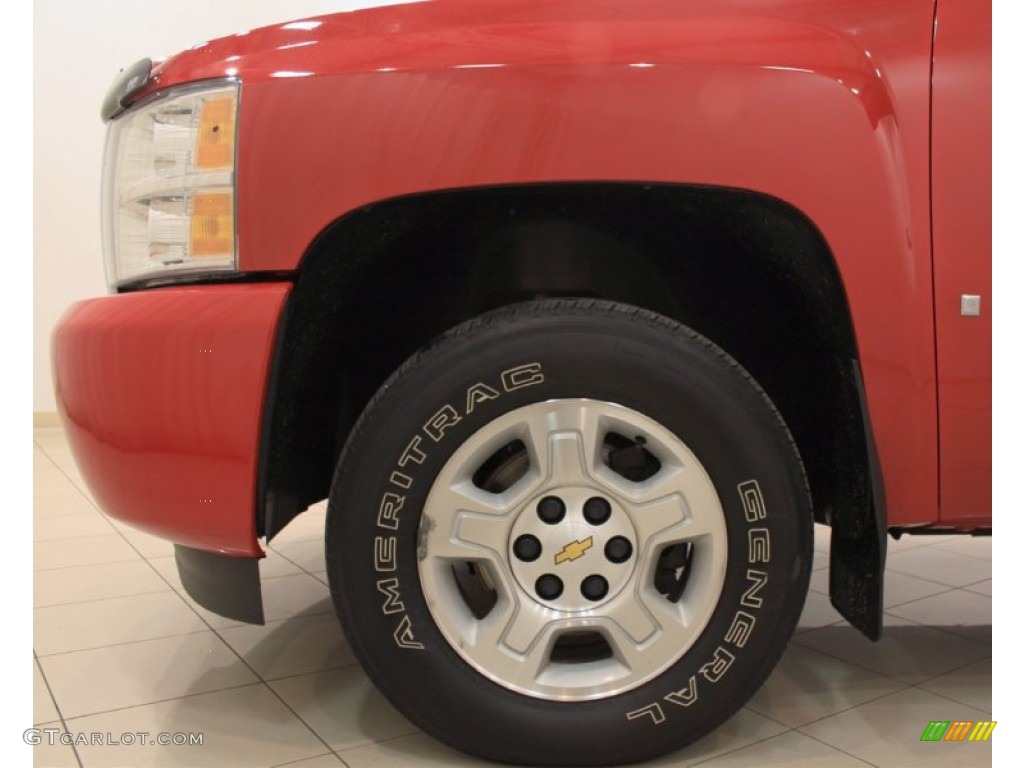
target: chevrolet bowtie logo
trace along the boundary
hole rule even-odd
[[[556,565],[560,564],[567,561],[575,561],[584,555],[593,545],[593,535],[582,541],[577,540],[568,544],[559,552],[555,556],[554,561]]]

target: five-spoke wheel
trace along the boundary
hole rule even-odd
[[[332,595],[350,643],[372,679],[398,709],[425,731],[459,749],[505,763],[570,766],[618,764],[652,758],[699,738],[730,718],[763,682],[783,651],[803,604],[811,563],[811,511],[800,459],[784,424],[767,397],[739,365],[707,340],[666,318],[625,305],[582,300],[537,302],[499,310],[452,330],[415,355],[382,385],[349,436],[331,488],[326,547]]]

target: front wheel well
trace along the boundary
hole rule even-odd
[[[607,299],[655,311],[694,329],[737,359],[768,393],[793,433],[807,470],[818,522],[844,521],[853,536],[875,527],[880,487],[873,496],[869,432],[860,390],[854,331],[839,271],[823,236],[801,212],[779,200],[749,191],[701,186],[615,183],[583,183],[490,187],[439,192],[392,199],[354,211],[329,225],[304,256],[278,337],[264,425],[256,518],[260,533],[272,538],[302,509],[327,495],[332,473],[351,426],[380,385],[410,355],[449,328],[490,309],[540,297],[574,296]]]

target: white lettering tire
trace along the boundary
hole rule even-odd
[[[767,396],[737,363],[700,335],[663,317],[625,305],[589,300],[550,300],[501,309],[453,329],[410,359],[383,385],[360,418],[343,451],[331,490],[326,543],[331,592],[348,639],[370,677],[397,708],[424,731],[461,750],[493,760],[527,765],[611,765],[648,759],[685,746],[725,722],[758,689],[779,659],[803,606],[811,566],[812,514],[801,462],[789,433]]]

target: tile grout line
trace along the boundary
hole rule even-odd
[[[56,537],[44,539],[33,539],[33,543],[43,543],[57,541],[71,541],[106,537],[111,535],[111,533],[88,533],[86,534]],[[115,530],[114,526],[110,524],[105,515],[100,514],[105,523],[111,528],[111,532]],[[84,515],[69,515],[63,517],[84,517]],[[48,518],[51,519],[65,519],[62,517],[57,518]]]
[[[316,675],[324,673],[350,669],[361,666],[357,660],[350,663],[333,666],[310,672],[303,672],[273,677],[263,678],[262,676],[259,678],[268,684],[275,682],[291,680],[302,677]]]
[[[287,768],[298,765],[308,760],[313,760],[331,755],[337,758],[341,763],[344,768],[348,768],[348,764],[341,760],[337,753],[332,751],[318,755],[293,761],[286,763],[277,764],[268,768]]]
[[[891,609],[905,606],[913,603],[947,594],[956,591],[961,588],[955,587],[947,587],[946,589],[920,598],[916,598],[887,606],[883,606],[883,613]],[[935,584],[939,586],[937,582],[928,582]]]
[[[89,494],[87,490],[80,487],[63,468],[56,464],[51,457],[50,461],[55,464],[54,465],[58,471],[73,487],[79,496],[83,498],[109,523],[106,517],[95,501]],[[35,501],[37,495],[33,494],[33,501]],[[43,498],[62,498],[60,497],[40,497]],[[42,449],[45,454],[46,452],[49,459],[48,451]],[[115,526],[111,525],[112,529]]]
[[[47,450],[39,443],[37,441],[34,435],[32,443],[34,447],[44,454],[45,457],[50,463],[55,465],[55,463]],[[35,428],[33,431],[35,432]]]
[[[34,568],[32,573],[38,573],[63,570],[71,568],[83,567],[95,565],[103,565],[123,563],[136,562],[135,557],[115,560],[90,563],[84,563],[73,565],[58,566],[45,568]],[[134,551],[138,554],[138,550]]]
[[[930,676],[913,684],[915,686],[925,683],[950,673],[959,671],[978,663],[993,658],[990,652],[989,655],[979,659],[965,663],[947,671]]]
[[[992,577],[988,577],[990,578],[980,580],[969,584],[960,588],[967,589],[973,586],[978,586],[976,585],[984,583],[987,581],[992,581]]]
[[[850,712],[864,706],[901,693],[914,687],[913,684],[905,683],[902,681],[896,681],[901,683],[902,687],[896,690],[870,698],[853,705],[814,719],[795,727],[794,729],[804,733],[803,729],[814,724],[845,713]]]
[[[960,671],[986,660],[992,661],[991,648],[990,653],[987,657],[963,664],[948,671],[937,674],[916,682],[911,686],[924,692],[939,696],[961,705],[977,709],[974,705],[955,699],[948,695],[926,688],[922,687],[922,685],[945,675]],[[990,706],[989,710],[991,710],[991,701]]]
[[[795,731],[796,730],[788,726],[784,726],[786,730],[732,749],[712,755],[706,758],[693,763],[687,763],[685,768],[697,768],[702,765],[706,765],[710,762],[738,752],[744,749],[762,744],[775,738]],[[767,718],[774,722],[778,722],[771,718]]]
[[[82,496],[106,519],[106,515],[103,515],[102,511],[91,496],[87,488],[84,488],[72,478],[70,474],[51,457],[45,448],[41,448],[48,458],[58,471],[72,486],[76,490],[78,494]],[[33,501],[37,497],[33,494]],[[51,498],[61,498],[59,497],[48,497]]]
[[[992,538],[988,536],[972,536],[969,534],[960,534],[957,538],[941,542],[932,546],[941,547],[944,549],[963,556],[991,562],[992,558],[991,555],[986,556],[976,555],[965,552],[960,552],[952,549],[951,545],[955,545],[959,543],[958,539],[966,539],[971,540],[975,539]]]
[[[891,571],[916,579],[952,589],[962,589],[969,584],[976,584],[992,578],[990,574],[987,579],[970,580],[967,584],[948,584],[931,579],[911,570],[904,570],[905,566],[899,563],[893,564],[891,558],[886,558],[886,571]],[[988,572],[991,574],[992,568],[992,561],[986,558],[974,557],[953,552],[942,551],[940,554],[952,558],[962,557],[973,563],[988,563]]]
[[[33,657],[35,665],[42,679],[57,713],[64,732],[69,732],[64,715],[59,705],[36,653],[33,650]],[[78,764],[79,768],[85,768],[74,742],[74,738],[72,740],[71,748]],[[35,757],[34,749],[33,753]]]
[[[92,510],[66,513],[56,512],[58,513],[51,513],[41,517],[34,517],[34,521],[63,520],[69,518],[83,518],[95,515],[102,515],[102,513]],[[63,497],[37,497],[33,496],[33,501],[44,499],[58,499]],[[57,540],[55,539],[46,539],[45,541]],[[98,534],[102,536],[107,534]],[[78,538],[76,537],[67,537],[70,538]]]
[[[67,719],[72,722],[91,717],[110,714],[145,707],[207,695],[220,693],[260,685],[260,680],[249,682],[217,689],[192,693],[187,693],[181,696],[164,698],[118,707],[75,715]]]
[[[939,697],[958,705],[962,707],[966,707],[980,711],[991,716],[991,703],[987,710],[965,702],[955,699],[948,695],[929,689],[913,685],[912,687],[919,691]]]
[[[177,632],[156,637],[137,639],[83,648],[79,648],[51,653],[39,654],[38,658],[48,659],[76,653],[80,653],[124,646],[134,645],[179,637],[185,637],[203,633],[210,630],[205,628],[193,630],[186,632]]]
[[[90,598],[59,603],[55,603],[40,605],[34,605],[33,610],[41,610],[53,608],[66,607],[72,605],[88,604],[110,600],[126,598],[142,597],[166,593],[168,589],[160,589],[123,595],[116,595],[108,597]]]
[[[915,573],[900,570],[896,568],[889,568],[888,565],[886,571],[891,571],[902,576],[908,576],[932,584],[950,589],[961,589],[966,586],[990,579],[980,579],[976,581],[972,581],[967,584],[948,584],[924,577]]]
[[[849,757],[874,768],[879,768],[879,766],[864,759],[839,747],[813,735],[795,729],[801,735],[816,741]]]
[[[943,626],[927,624],[923,624],[919,622],[914,622],[921,626],[928,627],[944,633],[973,643],[991,648],[991,640],[985,641],[980,641],[972,637],[949,628],[948,626]],[[991,632],[991,625],[980,625],[960,625],[965,628],[970,627],[981,627],[988,626]],[[900,618],[910,622],[914,620],[907,618],[901,616]]]
[[[891,568],[892,572],[901,576],[907,576],[931,584],[944,587],[948,589],[959,589],[967,585],[952,585],[937,581],[931,578],[893,568]],[[980,581],[990,580],[991,576],[986,579],[982,579],[969,583],[974,584],[982,582]],[[887,562],[886,573],[891,569]]]
[[[346,747],[337,753],[340,759],[342,753],[347,753],[370,746],[390,743],[395,741],[413,736],[420,735],[426,736],[433,741],[443,746],[448,747],[448,745],[434,738],[414,725],[413,726],[414,730],[409,732],[387,737],[382,739],[372,740],[356,743]],[[491,765],[500,766],[504,764],[489,761],[484,761]],[[483,758],[475,758],[473,759],[483,760]]]
[[[104,597],[88,598],[60,603],[33,606],[33,610],[99,602],[109,600],[124,599],[164,593],[171,591],[179,593],[184,592],[184,588],[176,588],[164,577],[163,582],[168,586],[164,589],[159,589],[136,593]],[[44,569],[35,572],[47,572],[77,568],[133,563],[137,561],[133,560],[114,561],[107,563],[97,563],[74,566],[63,566],[58,568]],[[273,576],[261,576],[261,582],[270,581],[304,575],[308,575],[319,581],[313,573],[280,574]],[[155,570],[147,557],[142,559]],[[283,619],[276,619],[272,621],[285,620]]]

